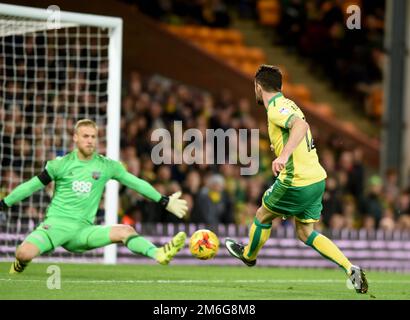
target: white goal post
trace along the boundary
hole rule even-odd
[[[53,35],[58,39],[51,45],[58,46],[60,42],[56,34],[58,32],[70,39],[76,36],[76,34],[70,34],[70,28],[74,28],[78,34],[78,38],[83,37],[90,39],[95,36],[91,34],[80,34],[80,28],[86,32],[91,32],[92,28],[100,30],[105,42],[101,46],[102,50],[106,50],[108,55],[108,63],[105,56],[98,56],[98,58],[89,55],[90,61],[84,61],[84,57],[79,55],[72,60],[78,59],[78,64],[74,60],[73,65],[85,63],[87,68],[85,73],[100,75],[99,64],[91,70],[92,60],[101,59],[96,62],[98,63],[102,62],[108,64],[108,76],[102,80],[97,76],[96,80],[93,78],[83,80],[89,88],[98,88],[89,94],[94,98],[95,107],[93,104],[93,100],[84,102],[85,115],[88,115],[87,107],[90,105],[98,109],[99,97],[107,97],[101,100],[104,104],[104,116],[101,116],[102,121],[105,125],[105,140],[106,156],[115,160],[119,160],[120,124],[121,94],[122,45],[122,25],[123,23],[121,18],[78,13],[72,12],[60,11],[57,6],[53,6],[43,9],[14,5],[0,4],[0,42],[9,37],[21,36],[21,35],[30,37],[37,32],[41,33],[43,38],[48,36],[49,32],[53,32],[53,29],[60,29]],[[3,71],[0,85],[3,89],[0,95],[0,113],[4,117],[12,119],[15,117],[13,107],[17,102],[16,93],[7,96],[8,85],[10,81],[6,77],[8,72],[14,76],[14,82],[20,75],[17,65],[16,70],[9,70],[13,67],[8,64],[6,59],[10,58],[10,61],[17,61],[23,65],[27,59],[36,59],[28,56],[25,52],[21,57],[8,57],[6,53],[7,48],[0,53],[5,56],[0,58],[3,64],[1,67]],[[104,202],[105,216],[105,224],[113,224],[117,223],[118,217],[118,183],[111,180],[106,187]],[[58,77],[55,79],[51,79],[46,75],[48,86],[43,90],[57,90],[66,79],[58,78],[61,71],[58,64],[53,71]],[[115,244],[104,248],[104,263],[113,264],[117,262],[117,249]],[[13,84],[21,91],[26,103],[28,96],[36,96],[30,94],[32,79],[25,78],[20,82],[24,85]],[[47,69],[47,53],[52,50],[47,48],[47,39],[43,45],[46,73],[51,71]],[[65,75],[68,84],[63,84],[63,90],[69,91],[68,87],[73,86],[77,88],[75,84],[70,83],[69,76]],[[67,110],[68,106],[71,102],[71,98],[61,102],[61,108]],[[87,41],[89,52],[93,50],[99,50],[96,44]],[[71,69],[66,71],[67,75],[70,72],[79,73],[79,71],[72,71],[72,65],[67,62],[66,67]],[[64,141],[70,138],[62,137],[65,151],[69,142]],[[69,46],[71,41],[63,39],[62,46]],[[74,98],[81,94],[81,91],[71,93]],[[100,46],[99,30],[95,42]],[[70,113],[61,115],[66,121]],[[67,124],[58,124],[68,131]],[[64,59],[70,60],[69,54],[65,53]],[[34,74],[39,70],[36,70],[37,64],[34,62]],[[10,142],[10,151],[15,147]],[[59,47],[51,49],[55,51],[61,50]],[[60,96],[64,96],[64,92],[57,92]],[[66,48],[67,52],[71,52],[71,48]],[[47,114],[41,114],[47,120]],[[34,120],[39,115],[33,114]],[[11,161],[13,161],[13,154],[10,154]],[[32,90],[36,91],[36,85],[34,85]],[[8,168],[3,166],[3,172]],[[23,165],[20,170],[26,170]],[[3,179],[0,183],[8,182]],[[104,47],[107,41],[108,48]],[[37,123],[32,123],[33,128]],[[34,140],[31,136],[29,141]],[[45,94],[51,95],[47,91]],[[7,46],[3,44],[4,49]],[[23,77],[29,77],[24,74]],[[23,115],[25,111],[23,106]],[[65,29],[66,31],[60,32]]]

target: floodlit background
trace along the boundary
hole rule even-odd
[[[321,163],[328,173],[321,220],[316,227],[335,241],[352,261],[368,269],[410,270],[410,190],[409,136],[404,126],[409,120],[409,98],[405,89],[409,79],[408,48],[410,17],[410,6],[406,1],[334,0],[223,0],[75,1],[52,1],[62,10],[123,18],[123,41],[120,134],[120,158],[130,172],[150,182],[164,195],[181,189],[189,205],[189,212],[183,222],[125,187],[119,189],[118,222],[131,225],[155,243],[162,243],[180,229],[191,235],[198,228],[210,228],[222,239],[227,236],[246,240],[249,226],[261,201],[262,194],[274,182],[270,164],[273,159],[267,129],[266,111],[255,104],[253,76],[259,65],[265,63],[279,66],[283,74],[283,93],[300,106],[310,124]],[[79,119],[90,116],[101,126],[99,152],[106,152],[107,94],[109,29],[66,25],[59,31],[40,31],[0,36],[0,123],[1,159],[0,192],[3,197],[21,182],[40,172],[46,160],[70,152],[73,124]],[[174,121],[182,121],[183,129],[259,129],[260,133],[259,146],[259,170],[256,176],[240,176],[240,165],[154,165],[151,160],[151,133],[158,128],[168,128],[172,134]],[[261,266],[334,267],[295,238],[293,221],[275,219],[271,238],[257,260]],[[10,215],[2,214],[0,222],[0,260],[11,260],[16,246],[43,218],[52,190],[45,190],[12,209]],[[95,250],[83,255],[72,255],[61,249],[44,260],[81,261],[101,261],[103,250]],[[124,247],[119,247],[118,262],[150,263],[147,259],[134,256]],[[237,264],[222,247],[217,257],[207,264],[229,265]],[[205,263],[194,259],[186,247],[175,260],[175,264]],[[45,9],[52,3],[45,1],[13,1],[13,4],[33,6]],[[97,216],[97,223],[103,223],[105,210],[103,201]],[[349,18],[355,28],[348,28]]]

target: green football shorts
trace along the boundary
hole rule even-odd
[[[264,194],[262,201],[262,205],[269,211],[285,218],[292,216],[299,221],[305,223],[315,222],[319,221],[322,209],[322,199],[325,188],[325,180],[303,187],[298,187],[286,186],[278,179]]]
[[[58,218],[46,218],[33,232],[28,235],[25,241],[36,245],[39,249],[41,254],[53,251],[56,248],[60,246],[71,252],[79,253],[111,244],[109,234],[112,226],[100,226]]]

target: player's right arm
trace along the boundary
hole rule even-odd
[[[25,182],[20,184],[14,189],[12,191],[9,195],[0,201],[0,209],[6,209],[16,203],[30,196],[34,193],[40,190],[46,186],[46,185],[52,181],[52,179],[46,168],[45,170],[38,175]]]
[[[296,111],[290,106],[278,106],[272,109],[268,114],[268,119],[277,126],[286,130],[289,130],[289,135],[288,139],[283,148],[281,152],[278,156],[272,163],[272,170],[275,176],[276,176],[284,169],[289,158],[293,152],[300,143],[306,134],[309,129],[309,125],[304,119],[300,118]]]
[[[287,121],[287,127],[290,131],[289,137],[287,143],[285,144],[281,153],[272,163],[272,169],[275,175],[279,174],[281,170],[285,168],[287,162],[290,156],[303,139],[305,136],[309,128],[309,126],[306,121],[300,118],[296,114]]]

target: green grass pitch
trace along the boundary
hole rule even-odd
[[[360,295],[347,288],[346,278],[341,270],[337,269],[270,268],[262,267],[248,268],[244,266],[207,266],[205,261],[201,266],[120,265],[68,264],[54,263],[61,269],[61,289],[47,289],[48,276],[47,267],[52,264],[32,263],[23,274],[11,277],[8,273],[10,263],[0,263],[0,299],[89,299],[188,300],[239,300],[296,299],[345,299],[352,300],[361,299],[365,300],[386,299],[410,299],[410,274],[392,273],[371,271],[367,272],[370,287],[368,295]]]

